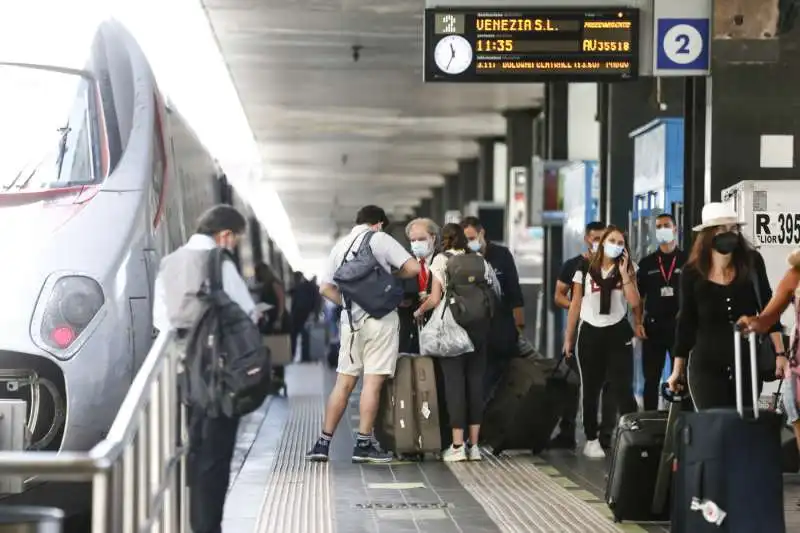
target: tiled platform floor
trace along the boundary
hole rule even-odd
[[[243,421],[232,467],[233,473],[223,529],[224,533],[477,533],[551,532],[556,533],[667,532],[663,526],[612,523],[602,497],[604,476],[603,463],[587,461],[571,453],[554,453],[538,458],[523,454],[500,458],[485,457],[482,463],[448,465],[432,460],[421,463],[394,463],[390,465],[353,465],[349,460],[358,419],[356,395],[333,441],[331,462],[326,465],[305,463],[303,454],[319,430],[325,396],[334,378],[319,365],[293,365],[288,370],[290,398],[276,398]],[[800,483],[787,482],[787,531],[800,531]]]

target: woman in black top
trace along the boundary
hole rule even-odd
[[[729,206],[719,203],[712,203],[705,206],[702,213],[703,224],[693,229],[698,232],[688,261],[682,274],[680,304],[677,322],[673,372],[667,383],[674,392],[680,390],[684,374],[687,375],[690,393],[697,409],[736,406],[736,395],[734,376],[734,363],[733,328],[739,317],[759,314],[760,310],[755,287],[757,282],[761,300],[765,303],[773,296],[762,256],[750,246],[740,233],[740,223],[736,214]],[[784,356],[780,323],[770,329],[777,354]],[[751,386],[749,357],[743,357],[743,384],[746,392]],[[744,393],[745,405],[752,405],[751,395]],[[749,354],[746,342],[742,347],[742,354]]]

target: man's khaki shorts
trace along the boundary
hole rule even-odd
[[[367,375],[382,375],[393,376],[398,356],[399,342],[399,318],[397,312],[393,312],[380,319],[368,317],[354,324],[355,331],[351,331],[349,324],[342,323],[337,373],[354,376]]]

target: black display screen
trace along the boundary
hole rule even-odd
[[[639,10],[620,8],[550,9],[437,7],[425,9],[424,78],[425,82],[536,82],[552,80],[589,81],[613,81],[635,79],[638,74]]]

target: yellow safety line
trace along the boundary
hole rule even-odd
[[[594,494],[582,488],[576,483],[562,473],[555,467],[544,459],[539,456],[534,456],[533,461],[539,471],[551,477],[551,479],[566,489],[572,494],[585,502],[595,509],[601,514],[613,522],[613,515],[607,504]],[[648,533],[641,525],[634,523],[626,522],[624,523],[615,523],[615,526],[625,533]]]

